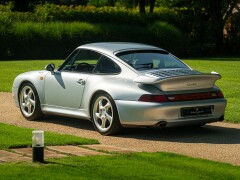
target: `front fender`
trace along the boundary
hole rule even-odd
[[[20,105],[19,104],[18,99],[19,99],[18,95],[19,93],[19,89],[23,83],[28,82],[32,83],[36,89],[36,90],[38,94],[41,105],[45,101],[44,94],[44,80],[47,73],[50,73],[47,71],[32,71],[30,72],[24,73],[17,76],[14,81],[13,83],[12,92],[13,96],[16,106]]]

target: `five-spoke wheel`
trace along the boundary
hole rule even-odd
[[[22,86],[21,87],[19,95],[19,103],[21,111],[24,117],[29,120],[34,120],[40,117],[42,114],[41,110],[38,96],[36,91],[33,85],[29,83],[27,83]]]
[[[115,104],[111,97],[107,94],[103,93],[104,94],[98,94],[94,99],[92,107],[92,117],[94,125],[97,131],[104,135],[108,135],[115,134],[120,131],[122,127],[120,123],[118,115]]]

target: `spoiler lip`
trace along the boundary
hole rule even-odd
[[[155,86],[161,90],[166,91],[185,90],[203,89],[212,88],[215,84],[215,82],[219,79],[221,79],[221,75],[217,73],[213,72],[215,73],[203,74],[181,75],[177,76],[163,78],[155,77],[150,77],[145,75],[141,75],[134,79],[133,81],[137,83],[146,84],[150,84]]]
[[[186,75],[177,76],[162,78],[158,78],[150,77],[145,75],[141,75],[134,79],[133,81],[137,83],[150,84],[155,84],[161,82],[168,81],[168,79],[179,79],[183,77],[201,77],[208,76],[206,77],[212,76],[218,78],[215,80],[221,79],[221,75],[217,73],[214,72],[214,75],[213,73],[203,74]]]

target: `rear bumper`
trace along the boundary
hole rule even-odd
[[[151,103],[147,102],[131,101],[115,100],[118,111],[121,124],[125,126],[131,125],[142,126],[156,126],[158,123],[163,121],[166,122],[168,127],[173,126],[179,126],[204,123],[209,123],[219,121],[224,116],[225,108],[227,103],[226,99],[222,98],[220,99],[206,100],[196,101],[192,101],[163,103]],[[199,107],[202,106],[213,106],[212,115],[201,115],[189,117],[182,117],[181,112],[181,108],[195,107]]]

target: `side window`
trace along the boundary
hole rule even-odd
[[[99,53],[93,51],[87,50],[79,50],[79,52],[74,56],[68,60],[68,61],[62,69],[63,70],[71,71],[76,72],[92,73],[92,72],[96,65],[98,61],[101,56]]]
[[[76,58],[79,52],[79,50],[75,50],[75,51],[70,54],[70,55],[63,64],[60,68],[59,70],[68,71],[70,70],[71,66]]]
[[[87,50],[81,50],[76,58],[76,59],[72,65],[71,68],[72,71],[80,72],[84,72],[91,73],[95,67],[98,61],[101,56],[99,53],[93,51]]]
[[[112,74],[115,74],[120,73],[121,70],[119,66],[110,59],[105,56],[102,55],[95,69],[94,68],[94,73]]]

